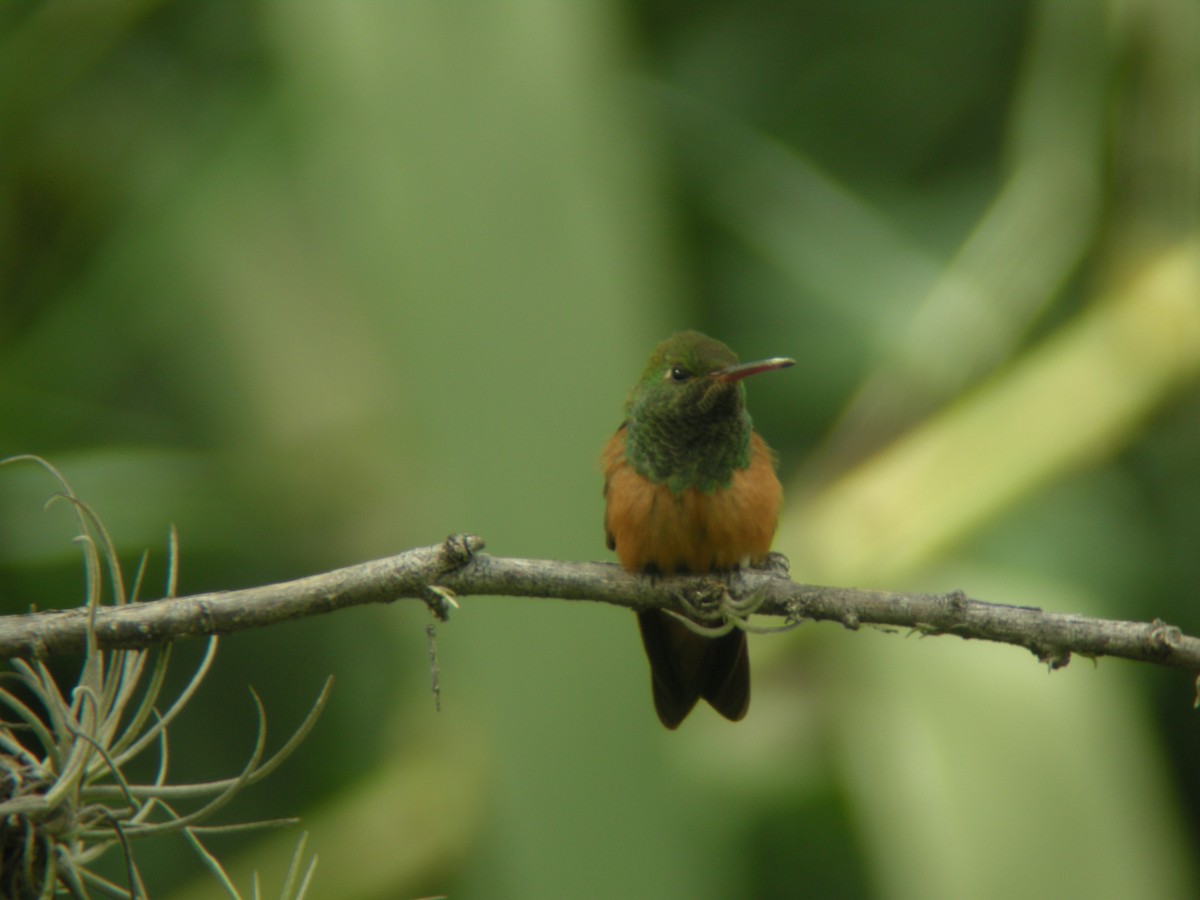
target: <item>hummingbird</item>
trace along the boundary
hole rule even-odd
[[[795,364],[791,358],[773,358],[742,364],[726,344],[695,331],[683,331],[663,340],[653,351],[638,383],[627,396],[624,421],[603,450],[606,542],[627,571],[651,575],[725,573],[766,561],[783,499],[774,454],[754,429],[746,407],[744,378]],[[736,628],[717,638],[702,636],[662,609],[637,613],[642,642],[650,664],[653,697],[658,718],[667,729],[676,729],[701,697],[728,720],[739,721],[748,711],[750,686],[745,632]]]

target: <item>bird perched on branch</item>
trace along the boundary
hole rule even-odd
[[[606,539],[626,570],[650,575],[724,573],[767,559],[783,496],[772,451],[754,430],[746,407],[744,377],[794,364],[794,359],[774,358],[739,365],[737,356],[724,344],[693,330],[674,334],[655,348],[640,379],[627,398],[625,420],[603,451]],[[651,669],[653,695],[657,714],[666,728],[675,729],[702,697],[727,719],[739,721],[748,710],[750,686],[745,633],[737,627],[713,639],[697,633],[676,617],[659,609],[637,613],[641,635]]]

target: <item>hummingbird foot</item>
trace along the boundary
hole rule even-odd
[[[753,568],[767,571],[778,576],[788,577],[790,574],[790,562],[785,554],[775,551],[771,551],[762,561],[756,564],[752,564]]]
[[[788,631],[800,624],[800,620],[791,621],[779,626],[764,626],[751,624],[750,617],[758,611],[765,599],[765,592],[745,590],[741,570],[732,570],[720,581],[713,579],[706,582],[706,586],[679,593],[679,601],[684,613],[665,610],[696,634],[710,638],[717,638],[729,633],[735,628],[747,633],[768,634]],[[777,573],[778,560],[768,558],[766,567]],[[786,569],[787,559],[783,555],[773,553],[770,557],[779,557]]]
[[[679,593],[679,601],[684,614],[666,610],[696,634],[709,638],[719,638],[729,633],[735,628],[750,631],[755,629],[747,621],[763,602],[763,594],[753,593],[738,597],[732,590],[738,577],[735,571],[723,580],[711,579],[703,587]]]

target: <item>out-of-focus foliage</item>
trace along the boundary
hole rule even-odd
[[[603,559],[597,455],[650,346],[674,328],[699,327],[748,356],[790,354],[799,366],[750,386],[755,423],[780,453],[788,502],[778,542],[802,580],[966,591],[983,599],[1136,619],[1160,616],[1196,634],[1200,481],[1198,214],[1200,210],[1200,11],[1194,2],[643,3],[100,2],[61,1],[0,7],[0,452],[48,456],[100,514],[129,558],[179,528],[182,593],[288,578],[474,530],[499,554]],[[1080,660],[1053,676],[1013,649],[810,627],[753,642],[755,697],[748,720],[730,727],[701,710],[675,735],[656,725],[633,622],[619,610],[539,601],[471,598],[438,634],[444,710],[430,700],[423,609],[366,609],[231,638],[171,747],[176,777],[201,781],[234,769],[254,742],[245,684],[253,684],[281,730],[299,721],[327,673],[337,680],[322,721],[287,766],[245,794],[231,819],[302,815],[319,863],[311,896],[879,897],[1192,896],[1199,890],[1200,744],[1188,676]],[[66,605],[79,594],[69,520],[40,510],[46,483],[15,469],[0,476],[0,609]],[[214,896],[181,848],[165,842],[142,867],[155,896]],[[252,867],[276,885],[295,836],[213,845],[241,884]]]

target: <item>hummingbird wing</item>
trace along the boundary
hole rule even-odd
[[[607,549],[611,551],[616,551],[616,540],[609,521],[608,510],[611,470],[616,464],[615,460],[623,458],[624,434],[627,424],[623,422],[606,445],[601,461],[606,470],[603,493],[605,501],[605,519],[604,524]]]

